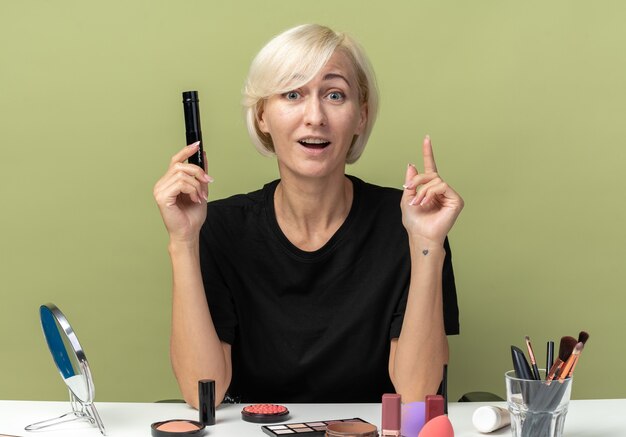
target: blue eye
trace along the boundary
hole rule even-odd
[[[343,93],[339,92],[332,92],[328,94],[329,101],[330,100],[335,101],[339,101],[344,99],[344,97]]]
[[[299,98],[300,96],[301,95],[297,92],[295,91],[292,91],[285,93],[284,96],[287,100],[295,100]]]

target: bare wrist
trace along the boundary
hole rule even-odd
[[[425,237],[413,235],[409,235],[409,244],[413,247],[430,250],[441,250],[445,252],[443,246],[444,242],[430,239]]]
[[[194,238],[190,240],[184,240],[170,239],[168,246],[168,251],[171,256],[178,254],[185,253],[197,253],[199,249],[199,238]]]
[[[409,238],[409,243],[411,255],[413,262],[426,262],[433,261],[437,263],[443,263],[446,253],[442,243],[435,242],[429,239],[417,238]]]

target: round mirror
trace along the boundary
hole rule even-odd
[[[40,318],[43,331],[48,347],[61,376],[70,390],[78,400],[89,403],[93,401],[95,395],[92,380],[83,369],[88,369],[85,354],[73,330],[62,312],[55,305],[49,304],[40,306]]]
[[[70,421],[79,420],[85,420],[98,427],[103,435],[105,435],[105,429],[93,402],[95,394],[93,381],[85,354],[74,331],[63,313],[53,303],[40,306],[40,319],[45,339],[56,366],[69,390],[72,412],[68,413],[56,418],[28,425],[25,430],[35,430]]]

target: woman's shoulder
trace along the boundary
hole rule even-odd
[[[366,182],[359,178],[351,175],[346,175],[353,183],[356,193],[368,201],[377,201],[384,202],[386,201],[398,203],[402,196],[402,190],[391,187],[378,185],[368,182]]]
[[[260,189],[243,194],[237,194],[217,200],[210,201],[207,206],[207,216],[203,228],[205,232],[210,232],[222,238],[229,238],[233,233],[236,235],[244,235],[244,230],[251,232],[263,224],[267,223],[268,218],[268,209],[273,205],[268,205],[268,199],[273,199],[273,191],[279,181],[273,181],[266,184]]]
[[[220,199],[213,200],[208,203],[209,210],[224,211],[231,209],[247,209],[262,206],[267,202],[269,191],[273,191],[279,180],[275,180],[266,184],[260,189],[246,193],[231,195],[231,196]]]
[[[260,189],[243,194],[236,194],[220,199],[210,201],[207,205],[207,215],[201,231],[203,238],[212,240],[212,244],[221,243],[225,245],[231,245],[240,240],[248,238],[250,233],[258,230],[260,225],[267,222],[266,200],[268,187],[273,183],[271,182]]]

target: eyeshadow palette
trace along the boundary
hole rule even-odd
[[[266,425],[261,427],[263,432],[273,437],[300,434],[309,437],[318,437],[316,436],[324,437],[327,425],[339,422],[352,422],[369,423],[359,418],[352,418],[350,419],[328,420],[294,423],[275,425]]]

